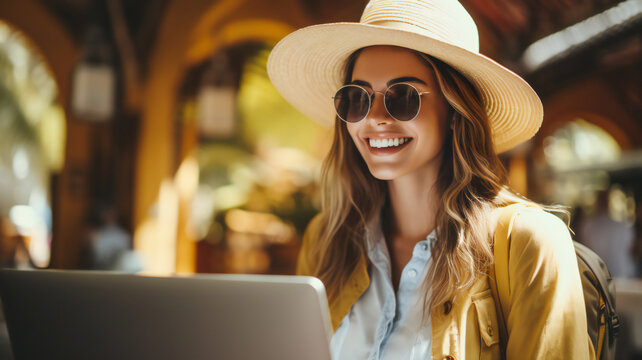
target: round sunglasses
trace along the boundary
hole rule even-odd
[[[365,119],[371,109],[375,94],[379,93],[384,95],[384,106],[389,115],[395,119],[401,121],[409,121],[414,119],[418,115],[421,105],[421,95],[425,94],[430,92],[419,92],[413,85],[406,83],[398,83],[389,86],[384,93],[374,91],[371,93],[362,86],[353,84],[345,85],[338,89],[336,93],[333,97],[335,110],[340,119],[349,123],[355,123]]]

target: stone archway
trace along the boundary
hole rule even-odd
[[[14,1],[6,1],[0,2],[0,18],[25,34],[45,58],[52,71],[59,88],[60,103],[67,107],[70,90],[71,74],[80,53],[77,46],[63,24],[58,21],[51,13],[34,0],[23,0],[18,2]]]
[[[536,156],[542,156],[542,148],[544,139],[573,118],[579,117],[604,129],[618,142],[623,150],[633,149],[642,137],[642,126],[634,119],[630,117],[616,98],[608,91],[608,87],[600,80],[595,78],[590,78],[567,88],[544,101],[544,123],[534,139],[534,147],[536,151]]]
[[[88,138],[89,128],[86,124],[73,121],[70,117],[69,106],[72,72],[80,54],[80,50],[62,23],[36,0],[25,0],[21,1],[0,1],[0,19],[22,32],[33,44],[48,65],[57,84],[58,90],[58,101],[63,107],[66,114],[66,130],[68,139],[74,138],[80,141],[67,141],[65,147],[64,166],[60,173],[53,176],[51,191],[55,194],[52,200],[53,226],[53,237],[50,266],[57,268],[72,268],[77,266],[80,256],[84,217],[87,211],[88,203],[85,198],[82,176],[74,175],[73,168],[80,169],[86,162],[86,154],[89,147]]]
[[[149,216],[151,207],[159,200],[161,185],[173,182],[176,170],[175,121],[178,109],[177,98],[177,89],[189,65],[201,61],[220,47],[251,40],[275,43],[293,29],[309,23],[297,1],[285,0],[269,3],[253,0],[216,2],[201,0],[188,2],[176,0],[169,3],[166,10],[166,15],[159,28],[155,48],[149,60],[148,77],[143,90],[142,117],[135,180],[135,204],[134,223],[137,230],[134,239],[135,246],[155,237],[168,244],[177,236],[174,230],[162,231],[160,223]],[[182,271],[189,271],[193,248],[182,247],[180,237],[176,250],[177,268]],[[168,203],[178,208],[181,201],[175,191],[168,191],[176,198]],[[176,229],[180,236],[182,224],[176,224],[168,229]],[[290,10],[284,14],[283,8]]]

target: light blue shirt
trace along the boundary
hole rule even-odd
[[[430,318],[423,327],[421,323],[424,295],[423,281],[430,263],[430,242],[435,240],[436,229],[423,240],[418,242],[413,249],[412,257],[402,272],[398,289],[396,295],[392,283],[390,256],[378,220],[369,226],[366,233],[368,246],[368,256],[372,264],[369,287],[354,304],[331,339],[330,349],[333,360],[363,359],[373,360],[430,359],[431,339]]]

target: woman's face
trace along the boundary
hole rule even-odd
[[[442,145],[447,128],[448,105],[437,83],[433,70],[414,53],[408,49],[390,46],[375,46],[364,49],[357,58],[354,66],[351,83],[361,85],[370,92],[377,91],[370,110],[366,118],[356,123],[345,124],[349,133],[373,176],[382,180],[392,180],[414,172],[440,166]],[[391,84],[400,82],[412,84],[419,92],[430,92],[421,96],[421,107],[417,117],[409,121],[399,121],[391,117],[384,108],[383,93]],[[403,145],[380,148],[371,146],[369,140],[406,139]]]

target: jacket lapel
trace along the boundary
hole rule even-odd
[[[330,305],[331,318],[333,329],[333,331],[336,331],[354,303],[363,294],[370,284],[369,274],[367,268],[368,264],[365,254],[359,260],[355,268],[349,277],[347,282],[341,290],[335,300]]]

